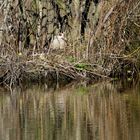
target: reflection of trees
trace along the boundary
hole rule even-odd
[[[48,92],[42,91],[42,88],[38,87],[32,87],[28,89],[21,94],[17,89],[14,95],[1,95],[0,98],[0,140],[17,140],[21,139],[30,140],[42,140],[46,139],[53,140],[68,140],[66,139],[75,140],[85,140],[98,139],[103,140],[134,139],[134,140],[140,137],[139,131],[140,129],[140,114],[139,109],[140,105],[139,102],[140,96],[135,92],[140,89],[136,88],[128,91],[133,93],[131,94],[118,94],[116,89],[112,84],[105,82],[107,83],[101,83],[88,87],[87,88],[88,93],[83,94],[79,93],[80,87],[74,89],[70,88],[52,93],[52,91]]]
[[[19,140],[21,135],[20,125],[19,120],[19,105],[17,101],[17,99],[13,102],[11,97],[8,95],[4,93],[2,94],[0,94],[0,140],[10,140],[12,139]]]

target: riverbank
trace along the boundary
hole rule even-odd
[[[100,65],[96,63],[91,63],[85,60],[81,61],[72,61],[70,60],[65,56],[61,54],[54,54],[46,55],[42,53],[41,54],[37,54],[28,56],[26,55],[21,54],[13,55],[1,56],[0,59],[0,83],[3,84],[7,84],[10,86],[22,84],[26,82],[34,82],[38,83],[40,82],[45,83],[49,82],[54,83],[58,82],[63,83],[68,83],[72,81],[82,81],[80,80],[89,81],[97,81],[100,79],[109,79],[107,78],[118,79],[123,77],[127,77],[131,79],[136,77],[137,76],[138,76],[139,71],[136,66],[134,62],[129,60],[127,57],[125,58],[118,57],[118,59],[115,58],[116,63],[113,64],[111,63],[107,65],[112,65],[110,70],[107,71],[107,67]]]
[[[51,81],[56,82],[60,81],[69,82],[73,80],[88,80],[94,81],[99,79],[110,78],[116,79],[126,77],[129,79],[133,79],[139,74],[140,66],[140,25],[139,27],[140,4],[138,0],[133,0],[124,1],[120,0],[116,1],[113,0],[109,1],[101,1],[93,4],[91,1],[84,1],[78,5],[75,4],[75,1],[63,2],[61,4],[53,1],[46,1],[48,2],[41,1],[40,3],[29,0],[29,2],[24,4],[20,3],[16,0],[6,2],[2,1],[0,24],[0,84],[7,84],[11,86],[21,84],[25,82],[42,82]],[[49,49],[54,49],[55,51]]]

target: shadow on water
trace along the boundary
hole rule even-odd
[[[140,83],[135,84],[134,82],[126,84],[125,82],[110,82],[106,81],[91,85],[87,87],[85,83],[68,86],[60,89],[54,90],[54,88],[48,88],[44,85],[31,85],[27,88],[18,88],[14,89],[13,94],[6,93],[3,89],[0,92],[0,140],[133,140],[140,140]]]

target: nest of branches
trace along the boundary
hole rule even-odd
[[[44,82],[51,81],[65,81],[65,82],[73,80],[93,80],[98,79],[102,77],[107,78],[105,75],[101,75],[101,74],[97,72],[96,67],[98,67],[91,64],[79,62],[73,63],[67,61],[64,56],[54,54],[45,56],[45,54],[36,54],[33,56],[29,56],[17,55],[13,57],[13,55],[10,55],[6,57],[0,57],[0,78],[1,84],[7,84],[11,86],[23,83],[26,81],[30,81],[39,82],[43,80]]]

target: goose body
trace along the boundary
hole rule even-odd
[[[50,44],[51,49],[56,50],[60,49],[64,49],[66,45],[66,40],[63,33],[59,33],[61,34],[54,36],[54,37],[51,42],[51,46]]]

